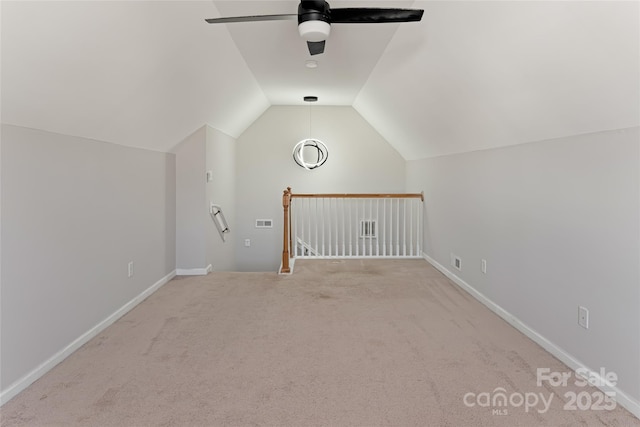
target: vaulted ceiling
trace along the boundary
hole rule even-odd
[[[296,13],[297,1],[157,1],[1,2],[1,122],[166,152],[204,123],[237,137],[271,105],[303,105],[303,95],[318,95],[318,105],[351,105],[407,159],[412,159],[509,145],[584,133],[638,126],[640,114],[639,2],[413,1],[331,1],[331,7],[408,7],[426,10],[420,23],[333,25],[324,54],[310,57],[293,21],[209,25],[203,18],[243,15]],[[318,61],[315,70],[304,66],[309,59]]]

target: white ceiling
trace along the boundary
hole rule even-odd
[[[582,1],[538,1],[415,2],[425,9],[424,27],[400,27],[353,106],[407,159],[414,159],[523,143],[599,131],[637,126],[640,122],[640,19],[638,2]]]
[[[298,36],[297,20],[227,24],[230,34],[259,84],[272,105],[289,105],[304,104],[302,97],[306,95],[318,95],[322,105],[352,105],[400,24],[333,24],[323,54],[310,56],[305,41]],[[214,1],[222,16],[236,16],[297,13],[298,1],[239,1]],[[369,6],[411,8],[413,1],[338,1],[329,2],[333,8]],[[319,68],[311,69],[305,68],[305,62],[311,59],[317,62]],[[420,23],[406,23],[402,25],[420,26]]]
[[[226,29],[206,24],[204,17],[219,15],[212,2],[160,1],[75,1],[17,2],[1,1],[2,15],[2,122],[159,151],[168,151],[187,136],[206,123],[236,137],[270,105]]]
[[[353,105],[407,160],[638,125],[640,115],[639,2],[425,1],[331,1],[332,7],[412,7],[426,9],[422,23],[333,25],[324,55],[314,56],[320,67],[308,70],[304,64],[310,57],[293,21],[209,25],[203,18],[240,15],[296,13],[297,1],[156,1],[0,2],[2,18],[1,36],[2,122],[166,152],[204,123],[237,137],[270,105],[302,105],[302,95],[318,95],[320,105]]]

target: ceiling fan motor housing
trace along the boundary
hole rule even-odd
[[[325,1],[308,0],[304,0],[300,2],[298,9],[298,27],[300,36],[305,40],[311,42],[318,42],[326,40],[330,34],[331,13],[329,4]]]

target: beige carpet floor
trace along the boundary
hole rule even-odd
[[[598,393],[598,389],[578,386],[571,380],[567,387],[537,386],[536,368],[547,368],[552,372],[571,372],[568,368],[461,290],[424,261],[353,261],[298,261],[294,275],[281,277],[273,273],[213,273],[207,276],[174,279],[7,404],[1,410],[1,426],[499,426],[639,426],[640,421],[619,406],[612,410],[566,409],[571,400],[567,393]],[[548,408],[540,401],[533,407],[533,394],[551,402]],[[504,406],[493,398],[502,392],[509,398]]]

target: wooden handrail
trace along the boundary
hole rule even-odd
[[[374,199],[384,199],[395,198],[399,199],[406,198],[418,198],[424,202],[424,193],[337,193],[315,194],[293,194],[290,187],[283,191],[282,201],[284,217],[283,220],[284,227],[283,234],[283,245],[281,273],[290,273],[290,253],[292,245],[290,207],[292,198],[348,198],[361,199],[365,198]]]
[[[424,202],[424,193],[328,193],[324,194],[290,194],[290,198],[419,198]]]

